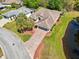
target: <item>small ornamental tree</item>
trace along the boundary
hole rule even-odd
[[[25,14],[20,13],[16,19],[16,22],[17,28],[19,32],[23,32],[27,30],[28,30],[28,31],[33,29],[34,23],[32,20],[28,19],[27,18]]]

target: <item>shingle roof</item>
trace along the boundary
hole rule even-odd
[[[35,24],[38,25],[40,27],[47,29],[48,27],[48,26],[45,21],[42,21]]]
[[[41,8],[41,9],[33,14],[32,13],[32,17],[33,19],[37,19],[40,15],[42,18],[42,20],[40,17],[40,21],[36,23],[36,25],[50,30],[51,28],[56,22],[60,16],[61,12],[54,10],[50,10],[45,8]],[[36,17],[37,18],[35,18],[35,17]]]

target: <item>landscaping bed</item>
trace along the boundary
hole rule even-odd
[[[55,25],[52,31],[52,33],[50,37],[45,37],[45,38],[43,42],[45,46],[44,47],[43,51],[42,52],[41,59],[53,59],[51,58],[56,59],[66,59],[66,57],[64,53],[63,46],[62,39],[65,33],[65,31],[67,27],[69,22],[75,17],[79,16],[79,12],[73,11],[71,12],[66,12],[60,19],[59,23]]]

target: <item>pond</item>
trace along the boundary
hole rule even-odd
[[[76,41],[74,40],[76,40],[76,36],[75,36],[77,33],[79,29],[79,23],[75,20],[73,20],[69,23],[64,36],[63,39],[63,45],[64,51],[67,57],[67,59],[79,59],[79,46],[78,46]]]

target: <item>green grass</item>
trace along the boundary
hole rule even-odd
[[[44,42],[45,46],[42,53],[41,59],[66,59],[65,55],[64,54],[63,48],[62,39],[65,33],[65,31],[69,22],[73,19],[73,17],[79,16],[79,12],[74,11],[72,12],[68,12],[66,13],[61,17],[59,23],[58,21],[58,25],[57,23],[55,27],[54,25],[54,27],[51,33],[52,33],[50,37],[45,37]]]
[[[9,23],[8,23],[3,27],[10,30],[14,32],[21,38],[23,42],[27,41],[30,37],[30,35],[26,35],[22,33],[19,33],[17,30],[16,22],[14,21]]]
[[[0,16],[0,21],[2,18],[2,16]]]
[[[4,55],[3,54],[1,48],[0,49],[0,57]]]

